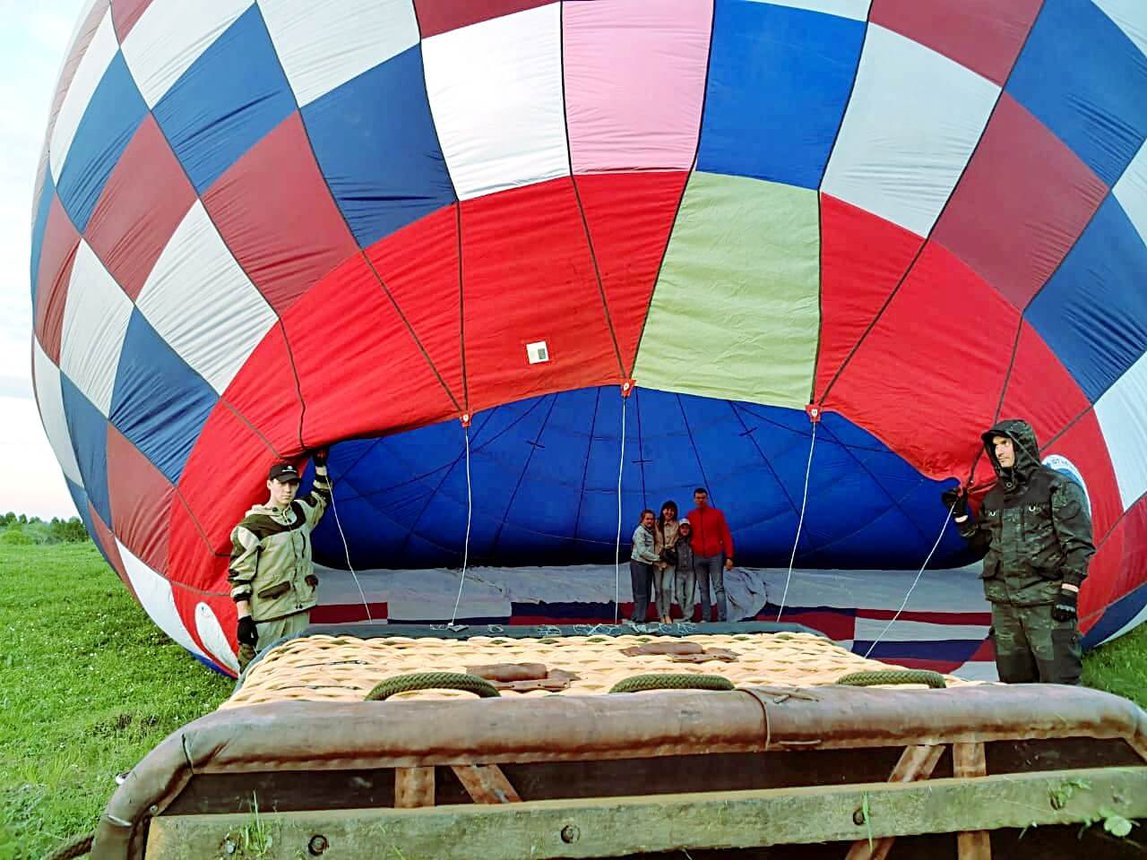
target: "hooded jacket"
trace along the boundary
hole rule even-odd
[[[321,518],[330,500],[331,494],[329,479],[325,474],[316,474],[312,491],[282,509],[260,503],[249,509],[244,518],[232,531],[232,549],[229,571],[232,598],[236,601],[247,600],[255,622],[267,622],[312,609],[317,603],[317,580],[313,572],[310,534]]]
[[[985,449],[998,477],[996,485],[986,494],[977,520],[971,517],[959,526],[960,533],[977,549],[985,550],[982,576],[988,601],[1024,606],[1054,603],[1062,582],[1079,585],[1086,576],[1094,548],[1091,523],[1083,491],[1077,483],[1041,464],[1035,432],[1025,420],[1003,420],[982,435]],[[1012,440],[1015,456],[1014,466],[1006,470],[998,462],[991,439],[1000,435]]]

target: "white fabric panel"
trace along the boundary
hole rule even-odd
[[[867,19],[871,0],[756,0],[756,2],[767,2],[773,5],[783,6],[830,14],[855,20],[863,21]]]
[[[69,285],[63,319],[60,369],[80,389],[105,417],[109,415],[120,355],[133,308],[132,303],[86,242],[81,240],[76,253]]]
[[[1145,243],[1147,243],[1147,142],[1145,142],[1114,187],[1112,192]]]
[[[153,108],[170,88],[236,19],[253,4],[255,0],[214,0],[198,3],[185,0],[153,0],[131,30],[123,44],[122,49],[129,68],[149,108]]]
[[[1142,0],[1092,0],[1138,47],[1142,53],[1147,54],[1147,4]]]
[[[898,618],[889,627],[889,620],[864,618],[859,616],[855,619],[854,640],[870,642],[878,639],[882,642],[938,641],[961,640],[971,641],[984,640],[987,636],[989,624],[977,625],[945,624],[915,621]]]
[[[119,48],[109,7],[77,67],[75,74],[62,102],[50,139],[49,158],[53,179],[58,181],[78,127],[96,89]]]
[[[135,593],[144,609],[151,618],[170,638],[195,655],[207,658],[196,644],[185,627],[176,608],[171,584],[130,552],[118,539],[117,544],[124,567]]]
[[[978,142],[998,96],[999,86],[918,43],[879,26],[870,24],[852,96],[822,184],[823,191],[923,236],[928,235]]]
[[[459,198],[463,200],[568,174],[570,170],[565,125],[561,59],[560,4],[554,4],[490,20],[426,39],[422,46],[429,99],[443,152]]]
[[[33,339],[33,370],[37,402],[47,438],[67,478],[82,487],[83,481],[70,438],[62,397],[60,371],[43,350],[37,340]]]
[[[238,660],[214,612],[205,602],[199,602],[196,607],[195,613],[196,631],[200,640],[208,651],[208,656],[218,664],[238,673],[239,669]]]
[[[219,393],[223,392],[277,318],[274,312],[237,262],[212,223],[201,202],[197,200],[174,233],[150,274],[137,300],[137,306],[164,340]]]
[[[1130,508],[1147,490],[1147,355],[1144,355],[1103,394],[1094,407],[1105,440],[1117,480],[1124,510]]]
[[[288,79],[300,106],[304,106],[368,70],[418,44],[420,35],[412,0],[257,0]]]
[[[991,682],[998,682],[999,678],[997,669],[994,661],[969,661],[950,673],[956,677],[968,681]]]

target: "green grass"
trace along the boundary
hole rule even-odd
[[[155,627],[89,543],[46,546],[0,546],[0,751],[0,860],[42,857],[73,836],[90,831],[115,787],[114,775],[129,769],[165,736],[187,722],[214,710],[232,691],[232,681],[203,667]],[[1145,626],[1086,657],[1084,683],[1126,696],[1147,709],[1147,630]]]
[[[204,667],[153,625],[91,543],[48,546],[0,546],[0,750],[0,859],[42,857],[68,838],[91,830],[115,787],[114,775],[129,769],[167,735],[185,723],[215,709],[232,691],[234,682]]]

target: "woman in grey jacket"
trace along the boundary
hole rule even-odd
[[[630,566],[634,608],[633,614],[630,620],[632,624],[644,624],[647,616],[654,573],[654,564],[659,560],[654,545],[655,514],[650,508],[642,511],[639,524],[633,533]]]

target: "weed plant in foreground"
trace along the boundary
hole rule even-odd
[[[0,860],[43,857],[65,840],[91,830],[115,787],[114,775],[128,770],[164,737],[182,725],[215,709],[231,692],[234,682],[204,667],[154,625],[90,542],[47,546],[0,546],[0,750]]]
[[[92,830],[115,786],[114,775],[128,770],[164,737],[186,723],[215,709],[233,691],[232,681],[202,666],[153,624],[91,543],[38,546],[0,546],[0,751],[0,860],[41,858],[72,837]],[[1147,709],[1147,624],[1085,657],[1084,682],[1127,697]]]

